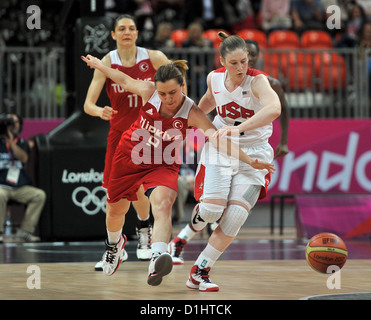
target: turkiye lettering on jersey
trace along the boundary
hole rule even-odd
[[[185,137],[188,126],[188,115],[194,103],[190,98],[186,97],[184,102],[177,114],[172,117],[163,117],[160,113],[161,101],[156,90],[149,101],[144,105],[140,111],[139,117],[127,131],[123,133],[120,143],[126,154],[130,156],[132,161],[136,164],[155,164],[178,165],[182,164],[180,155],[183,141]]]
[[[110,122],[111,128],[120,131],[126,131],[137,118],[139,113],[139,110],[142,106],[142,100],[140,96],[125,90],[118,84],[107,78],[106,83],[106,92],[111,102],[111,106],[113,109],[118,111],[118,113],[113,115]],[[153,81],[156,70],[152,64],[147,50],[141,47],[137,47],[137,57],[135,66],[129,67],[125,67],[123,66],[117,50],[110,51],[111,67],[121,71],[135,79],[140,79],[146,81]]]

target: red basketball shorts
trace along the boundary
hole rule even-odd
[[[130,157],[125,154],[118,153],[115,157],[111,171],[111,173],[107,189],[107,201],[110,203],[114,203],[125,197],[128,201],[137,201],[137,196],[136,194],[142,183],[145,191],[149,190],[148,189],[160,186],[165,186],[177,192],[178,190],[178,183],[179,165],[170,166],[172,165],[161,165],[157,164],[153,165],[140,164],[140,165],[135,164],[131,161]]]

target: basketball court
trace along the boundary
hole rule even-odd
[[[150,300],[184,300],[188,301],[205,300],[211,301],[216,300],[253,300],[352,299],[371,299],[371,247],[370,240],[352,240],[346,241],[349,253],[347,261],[340,274],[340,289],[329,289],[327,285],[329,275],[316,272],[310,268],[305,259],[306,239],[298,239],[288,211],[283,235],[279,235],[277,231],[272,236],[263,221],[268,224],[267,207],[259,206],[249,222],[249,218],[235,241],[226,251],[212,269],[209,277],[220,286],[220,292],[204,293],[186,288],[185,283],[192,265],[199,253],[205,246],[208,236],[206,232],[201,233],[186,246],[184,256],[186,263],[181,266],[175,266],[170,275],[166,276],[160,286],[154,287],[147,285],[148,262],[136,260],[136,239],[129,240],[126,247],[130,259],[122,264],[114,275],[108,276],[94,270],[95,263],[100,260],[104,250],[103,241],[79,242],[50,242],[29,244],[5,243],[0,245],[3,254],[0,258],[0,280],[1,286],[0,299],[43,300],[144,300],[136,303],[146,303]],[[181,224],[174,225],[173,235],[177,233],[184,224],[188,217],[184,217]]]

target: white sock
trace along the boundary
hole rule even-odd
[[[152,254],[156,253],[160,253],[161,254],[167,251],[167,248],[168,244],[164,242],[153,242],[151,246],[152,250]]]
[[[122,229],[119,229],[121,230],[114,232],[110,232],[107,228],[108,242],[110,244],[117,244],[119,242],[121,233],[122,233]]]
[[[202,269],[205,268],[211,268],[218,259],[223,252],[221,252],[216,249],[211,245],[208,243],[206,247],[201,253],[194,264],[197,265]]]
[[[178,237],[187,241],[190,241],[197,232],[193,231],[189,225],[188,223],[180,232],[178,235]]]

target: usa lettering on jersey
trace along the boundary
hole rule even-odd
[[[255,114],[254,110],[251,110],[243,107],[237,104],[237,103],[233,101],[221,106],[217,106],[217,111],[220,116],[224,118],[228,117],[232,119],[244,118],[245,119],[250,118]]]

